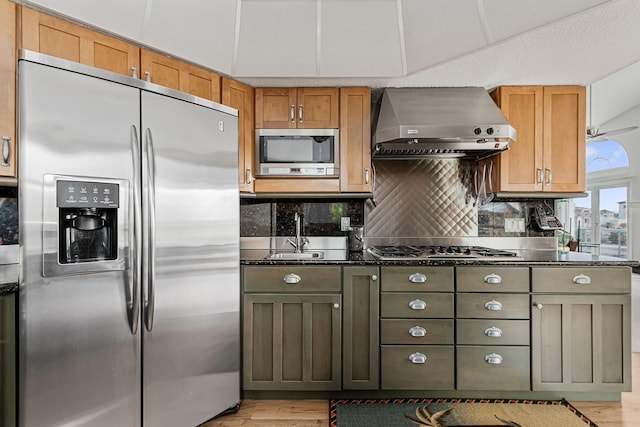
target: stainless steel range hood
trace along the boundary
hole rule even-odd
[[[376,113],[377,117],[373,139],[373,155],[375,159],[459,158],[481,159],[495,154],[508,148],[508,145],[516,140],[516,131],[508,122],[485,89],[481,87],[442,87],[438,88],[388,88],[384,90]]]

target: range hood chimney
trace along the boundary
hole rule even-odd
[[[507,149],[509,144],[516,141],[516,132],[493,101],[487,91],[481,87],[435,87],[433,88],[390,88],[384,89],[379,106],[378,116],[374,131],[372,152],[375,159],[461,158],[468,158],[477,160],[491,156]]]

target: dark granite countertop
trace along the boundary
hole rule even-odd
[[[366,252],[348,252],[340,259],[292,260],[283,260],[265,259],[269,254],[269,250],[248,249],[240,251],[241,265],[435,265],[535,265],[542,266],[546,265],[609,266],[630,266],[636,269],[640,267],[640,261],[622,259],[613,257],[592,255],[588,253],[574,252],[560,253],[556,250],[519,250],[518,255],[523,259],[513,260],[496,260],[460,259],[454,260],[450,259],[444,260],[381,260]]]
[[[0,284],[0,296],[9,294],[17,291],[18,289],[18,284],[16,283],[10,283],[6,284]]]

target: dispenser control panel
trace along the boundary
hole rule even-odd
[[[57,180],[57,207],[62,208],[118,208],[119,198],[119,185],[115,183],[96,182],[88,181],[79,181]]]

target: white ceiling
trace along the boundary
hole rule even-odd
[[[375,88],[391,86],[482,86],[490,88],[500,85],[542,84],[546,85],[569,84],[592,85],[591,124],[602,123],[640,103],[640,0],[285,0],[64,0],[35,0],[30,2],[192,62],[200,64],[255,86],[364,85]]]

